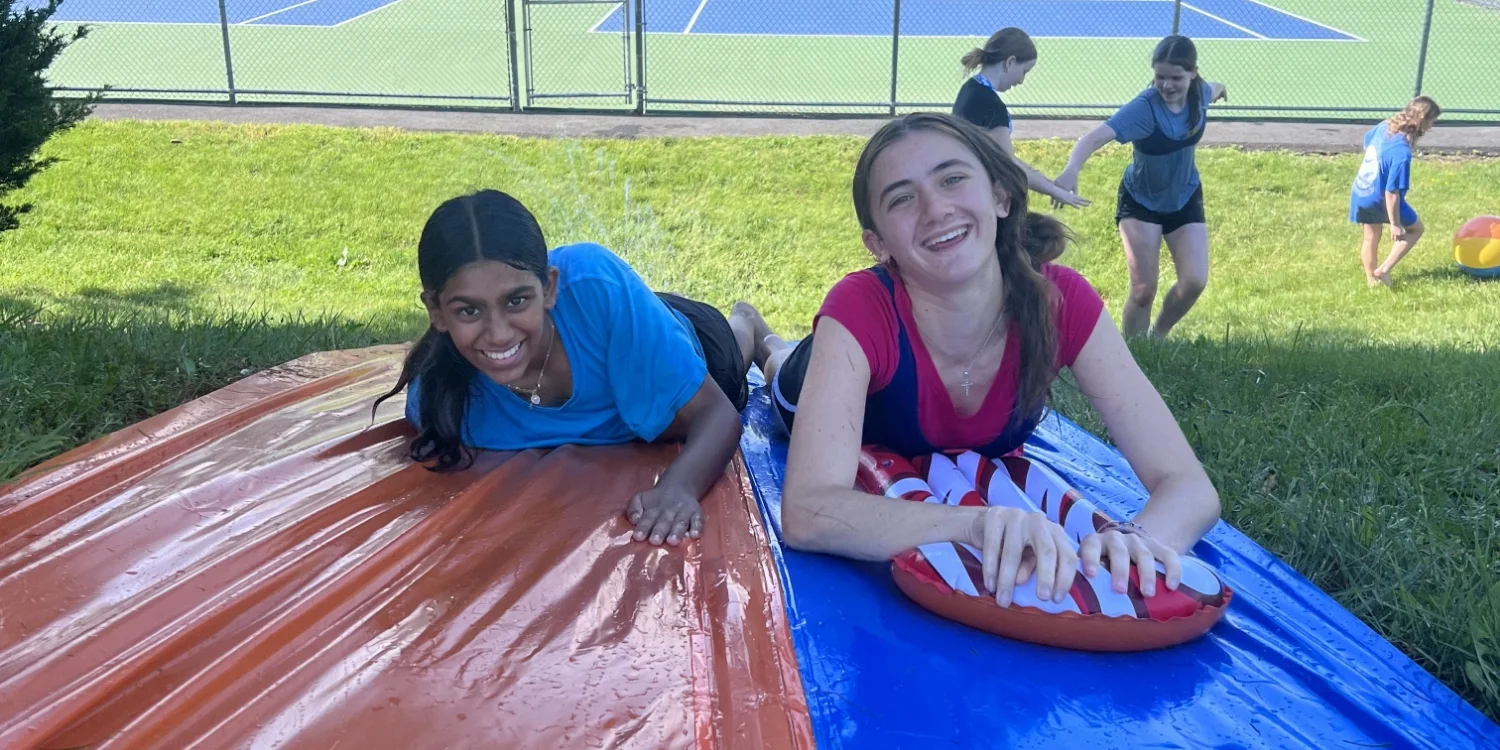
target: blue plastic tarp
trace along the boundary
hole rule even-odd
[[[1082,653],[1003,639],[933,615],[910,602],[892,583],[888,566],[787,549],[780,544],[781,494],[787,443],[775,428],[766,390],[754,371],[756,387],[746,412],[742,448],[780,568],[799,666],[819,748],[1199,748],[1490,748],[1500,748],[1500,728],[1288,566],[1222,521],[1193,550],[1236,591],[1224,619],[1203,638],[1166,650],[1128,654]],[[1027,455],[1050,465],[1107,513],[1127,519],[1144,504],[1146,493],[1120,453],[1075,424],[1055,414],[1046,419],[1026,447]]]

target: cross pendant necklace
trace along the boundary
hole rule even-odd
[[[962,378],[961,385],[965,397],[969,397],[972,384],[970,378],[970,371],[992,339],[995,331],[998,330],[1000,322],[1004,315],[1003,308],[999,317],[998,316],[987,337],[976,352],[969,366],[962,371]]]

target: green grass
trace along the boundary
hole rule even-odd
[[[0,237],[0,476],[303,352],[409,339],[421,328],[413,248],[425,217],[443,199],[481,186],[510,190],[535,210],[552,244],[593,239],[617,249],[658,287],[690,294],[721,306],[748,297],[782,332],[803,334],[826,288],[867,261],[847,195],[860,140],[834,137],[577,142],[322,128],[93,121],[52,141],[46,152],[61,159],[16,198],[36,203],[21,229]],[[1358,159],[1216,149],[1199,151],[1211,228],[1212,282],[1203,300],[1166,344],[1135,342],[1136,354],[1173,409],[1222,493],[1227,520],[1291,564],[1493,718],[1500,718],[1500,475],[1500,354],[1495,350],[1500,283],[1480,283],[1455,271],[1446,239],[1465,218],[1492,211],[1500,161],[1421,160],[1411,199],[1431,230],[1399,270],[1397,290],[1366,290],[1357,258],[1358,229],[1347,224],[1347,191]],[[1064,214],[1080,241],[1063,259],[1092,279],[1117,317],[1127,281],[1112,218],[1114,188],[1128,152],[1112,145],[1092,161],[1081,186],[1096,206]],[[1068,145],[1060,142],[1022,142],[1021,155],[1051,174],[1061,167]],[[1099,430],[1088,406],[1065,386],[1057,390],[1062,411]]]
[[[446,0],[405,0],[337,27],[231,26],[230,37],[237,88],[247,90],[501,98],[510,92],[504,5]],[[1418,0],[1370,7],[1368,0],[1275,0],[1269,4],[1357,36],[1364,41],[1200,40],[1200,63],[1206,77],[1228,83],[1232,106],[1253,108],[1236,114],[1250,117],[1266,106],[1400,109],[1410,98],[1416,79],[1425,7]],[[891,38],[649,33],[646,48],[646,90],[653,100],[723,100],[780,103],[742,107],[661,103],[659,108],[880,112],[850,105],[890,102]],[[98,24],[93,35],[67,51],[53,69],[53,82],[65,86],[226,90],[225,60],[219,28],[214,25]],[[519,17],[514,24],[521,94],[614,94],[607,98],[536,98],[525,102],[532,106],[628,108],[626,64],[635,65],[635,51],[616,33],[589,32],[611,8],[605,5],[550,5],[531,9],[529,35]],[[1020,113],[1105,115],[1147,85],[1153,39],[1171,32],[1171,8],[1163,3],[1139,6],[1161,23],[1143,39],[1039,38],[1040,62],[1026,84],[1006,95]],[[1424,89],[1447,108],[1500,110],[1500,97],[1492,83],[1500,77],[1500,57],[1492,53],[1493,40],[1500,36],[1500,12],[1455,0],[1435,0]],[[908,104],[950,103],[963,79],[957,59],[983,37],[902,37],[897,99]],[[903,14],[909,29],[921,20],[915,14],[941,12],[940,6],[908,4]],[[337,100],[341,98],[246,94],[242,100]],[[647,2],[647,21],[669,14]],[[1060,104],[1099,106],[1087,111],[1048,108]],[[1500,115],[1451,115],[1449,119],[1500,119]],[[850,4],[847,13],[864,12],[865,5]],[[486,105],[476,98],[456,104]]]

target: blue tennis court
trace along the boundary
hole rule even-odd
[[[281,25],[327,27],[337,26],[396,4],[401,0],[230,0],[226,5],[227,22],[237,25]],[[162,2],[158,0],[69,0],[61,5],[51,20],[58,22],[193,24],[220,24],[218,4],[209,0],[198,0],[194,2]],[[30,0],[21,5],[39,5],[38,0]]]
[[[1159,38],[1172,26],[1173,0],[903,0],[900,31],[903,37],[986,37],[998,28],[1016,25],[1034,37],[1063,38]],[[811,3],[800,0],[648,0],[644,6],[648,32],[711,35],[867,36],[889,37],[892,32],[892,4],[890,0],[845,0]],[[1196,39],[1234,39],[1328,41],[1365,41],[1354,35],[1254,0],[1197,0],[1182,4],[1179,32]],[[593,30],[620,33],[625,9],[617,5]]]

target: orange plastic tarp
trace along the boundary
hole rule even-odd
[[[386,402],[372,426],[370,403],[394,382],[402,350],[379,348],[313,355],[255,376],[62,456],[0,489],[0,747],[95,748],[281,747],[812,748],[813,740],[775,572],[744,468],[738,459],[706,499],[705,536],[678,549],[632,542],[622,505],[665,467],[675,449],[643,445],[486,455],[465,473],[439,476],[407,461],[401,397]]]

